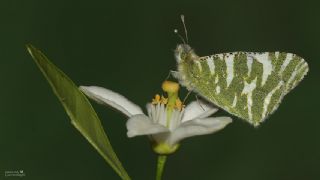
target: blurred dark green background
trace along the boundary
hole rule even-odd
[[[216,53],[241,50],[246,51],[284,51],[297,53],[306,59],[311,69],[304,81],[286,97],[277,112],[260,127],[256,129],[239,119],[217,134],[192,138],[185,140],[179,151],[168,159],[168,165],[163,179],[240,180],[313,180],[320,179],[320,119],[318,114],[320,91],[319,78],[320,55],[319,51],[320,33],[320,5],[311,1],[256,1],[252,0],[242,1],[185,1],[101,1],[95,0],[87,1],[1,0],[0,7],[0,179],[18,179],[18,177],[5,177],[4,172],[10,170],[23,170],[27,175],[21,179],[41,180],[72,179],[82,180],[119,179],[109,166],[71,124],[65,112],[42,75],[26,51],[24,45],[30,42],[47,54],[49,58],[79,85],[96,85],[103,86],[121,93],[143,107],[155,93],[160,92],[160,85],[167,75],[170,69],[175,69],[173,50],[180,41],[173,32],[174,28],[182,29],[179,14],[185,14],[189,33],[190,44],[200,56]],[[126,138],[125,119],[121,114],[93,103],[101,119],[114,148],[132,179],[145,180],[154,179],[156,157],[150,149],[147,137],[141,137],[130,139]]]

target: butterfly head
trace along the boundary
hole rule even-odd
[[[194,52],[192,48],[187,44],[179,44],[176,49],[175,52],[175,54],[176,60],[178,64],[183,63],[187,63],[192,61],[198,57]]]

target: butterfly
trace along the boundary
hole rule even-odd
[[[292,90],[302,80],[309,70],[308,65],[304,59],[296,54],[283,52],[235,52],[216,54],[208,56],[198,56],[190,46],[186,42],[178,45],[175,51],[175,56],[177,63],[177,71],[172,71],[173,76],[178,79],[180,84],[189,90],[198,94],[210,102],[230,113],[240,118],[245,120],[251,124],[257,126],[276,110],[281,102],[284,96]],[[184,18],[182,15],[181,18],[185,28]],[[186,38],[187,32],[185,27]]]

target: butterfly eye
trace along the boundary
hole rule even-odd
[[[187,57],[187,53],[186,52],[182,52],[180,55],[181,59],[186,59]]]

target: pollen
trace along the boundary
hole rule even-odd
[[[168,102],[168,98],[166,98],[163,96],[161,96],[161,103],[163,104],[167,104]]]
[[[174,93],[178,92],[179,88],[179,84],[175,82],[171,81],[164,81],[162,85],[163,92],[164,91],[170,93]]]
[[[161,103],[161,104],[165,104],[165,106],[168,102],[168,98],[164,97],[163,95],[161,96],[158,94],[156,94],[152,100],[152,103],[153,105]]]
[[[181,111],[184,107],[184,106],[181,100],[178,98],[177,100],[176,98],[175,107],[175,108]]]
[[[156,104],[161,103],[161,99],[159,94],[156,94],[154,98],[152,100],[152,104]]]

